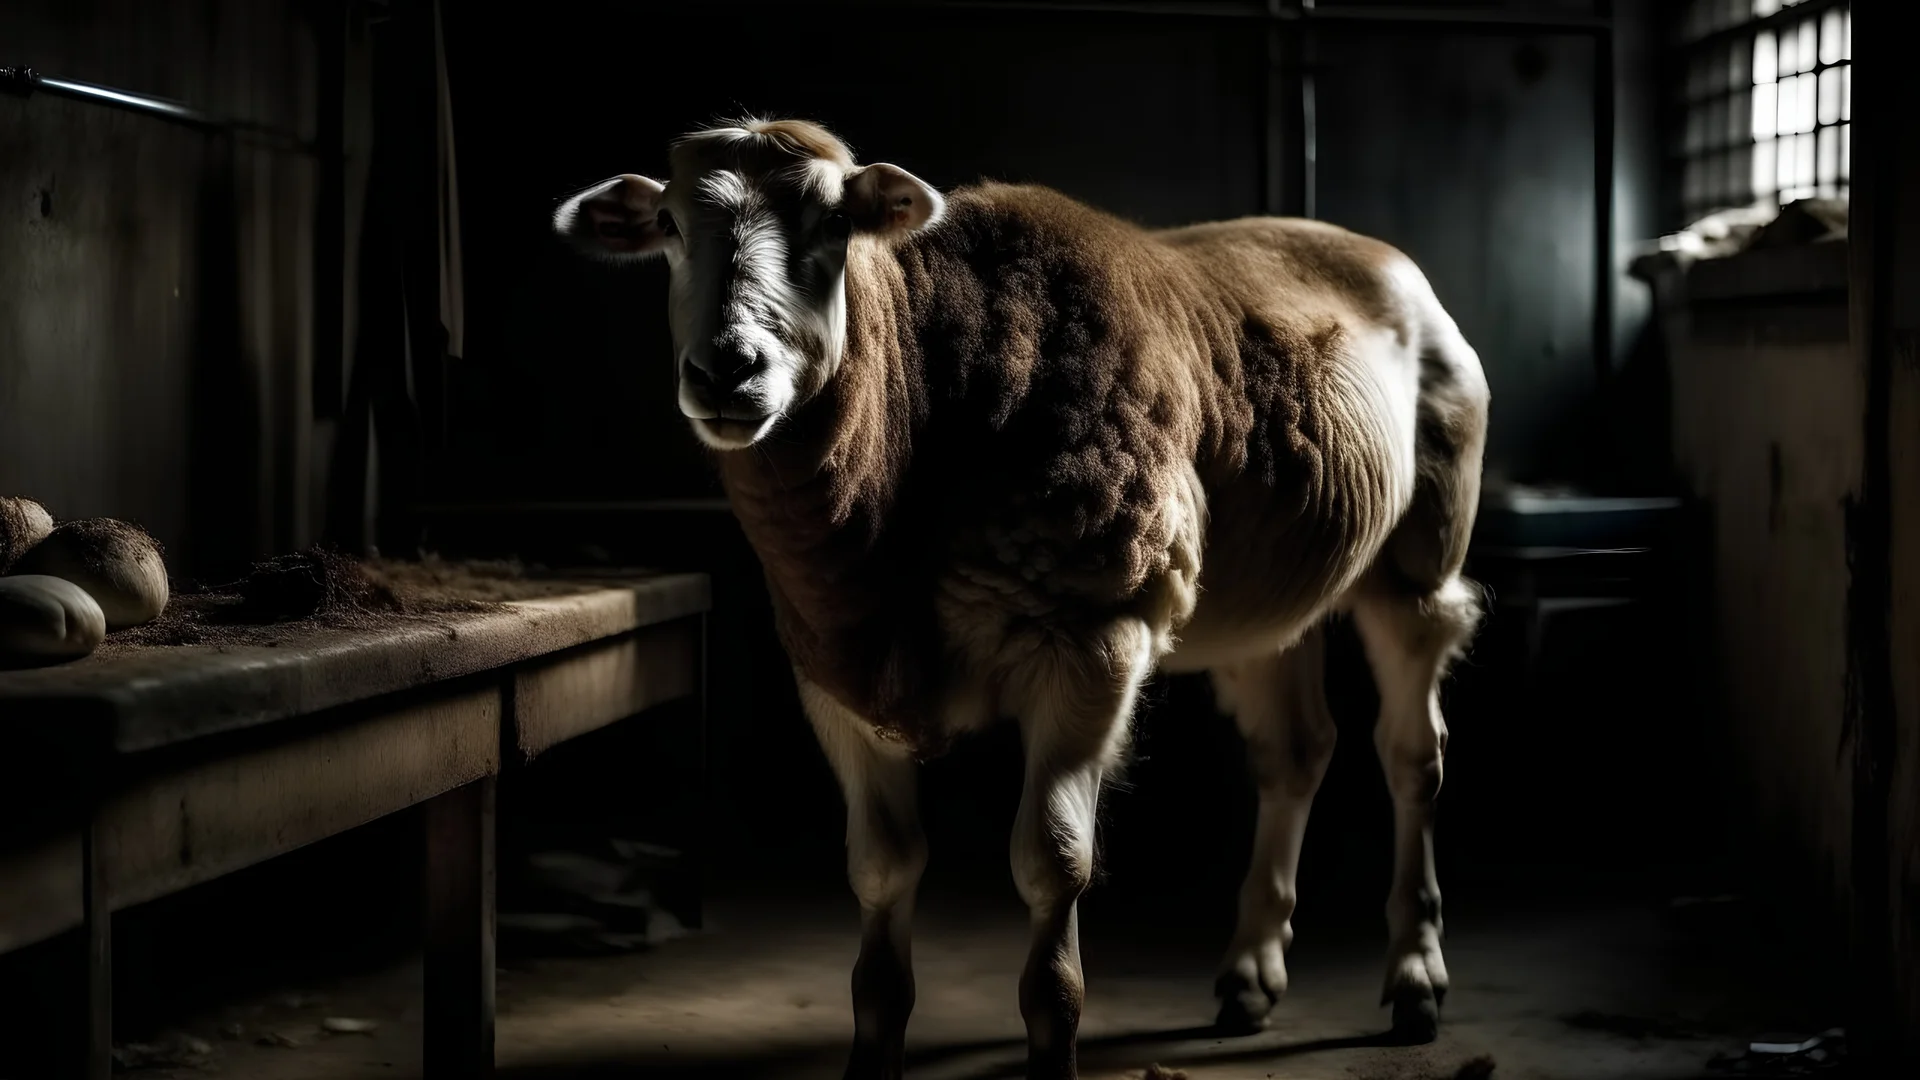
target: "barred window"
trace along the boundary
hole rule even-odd
[[[1851,5],[1843,0],[1689,0],[1678,34],[1684,59],[1685,128],[1679,133],[1683,209],[1690,221],[1715,210],[1762,201],[1784,204],[1799,198],[1846,195],[1850,177]]]

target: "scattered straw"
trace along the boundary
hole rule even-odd
[[[449,615],[492,610],[503,602],[568,592],[579,587],[562,582],[529,579],[518,564],[506,562],[454,562],[431,556],[419,561],[380,559],[360,560],[322,549],[311,549],[259,562],[239,581],[211,587],[178,589],[162,616],[150,623],[110,635],[100,651],[108,654],[152,647],[199,645],[226,646],[274,646],[299,633],[335,629],[372,629],[404,622],[445,623]]]

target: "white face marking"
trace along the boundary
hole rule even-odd
[[[886,162],[857,167],[843,143],[815,124],[747,119],[734,126],[696,132],[675,143],[670,152],[675,175],[670,184],[626,173],[575,194],[555,208],[552,227],[566,243],[597,258],[628,264],[664,255],[670,266],[669,309],[680,405],[701,440],[718,449],[741,449],[756,443],[827,385],[843,359],[847,330],[845,277],[849,243],[855,232],[886,240],[923,230],[941,218],[945,200],[932,186]]]
[[[679,377],[678,404],[703,442],[717,449],[744,449],[767,435],[789,411],[824,384],[840,362],[845,332],[844,278],[847,230],[834,228],[843,176],[839,166],[816,159],[767,176],[752,177],[728,169],[674,180],[664,200],[679,237],[665,248],[670,265],[669,316]]]

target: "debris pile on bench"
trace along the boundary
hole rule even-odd
[[[561,594],[578,586],[532,578],[518,562],[453,561],[429,555],[418,560],[360,559],[317,548],[257,562],[240,580],[208,586],[183,586],[163,616],[141,627],[109,636],[103,650],[124,650],[160,646],[274,646],[295,630],[369,629],[404,621],[444,622],[446,616],[490,610],[507,601]]]

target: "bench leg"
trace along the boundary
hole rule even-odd
[[[697,672],[698,682],[693,710],[694,736],[694,828],[688,853],[689,898],[686,925],[689,929],[699,930],[704,928],[706,902],[711,880],[713,831],[712,816],[711,716],[709,682],[709,662],[712,632],[710,615],[702,614]]]
[[[110,1080],[113,1072],[112,1046],[113,1028],[112,991],[111,910],[103,878],[98,825],[89,825],[82,836],[82,883],[83,923],[78,933],[80,955],[76,957],[80,986],[74,1004],[78,1007],[79,1021],[69,1043],[79,1051],[79,1067],[74,1073],[89,1080]]]
[[[494,1075],[495,1011],[495,778],[487,777],[436,797],[424,805],[425,918],[423,1063],[426,1080],[484,1080]]]
[[[0,1077],[28,1080],[110,1080],[113,1074],[113,979],[111,913],[92,827],[83,825],[78,832],[73,863],[80,925],[8,957],[7,985],[0,986]],[[0,894],[12,883],[0,878]]]

